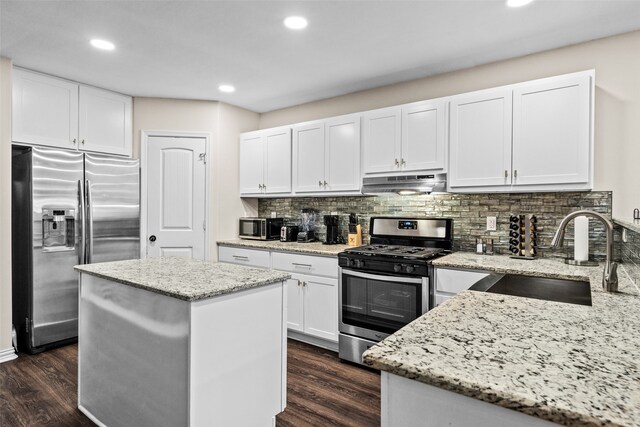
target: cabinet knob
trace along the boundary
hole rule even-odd
[[[402,166],[406,165],[406,161],[402,158],[401,159],[401,164]]]
[[[266,191],[266,184],[262,184],[262,187],[263,191]]]
[[[324,181],[323,186],[324,184],[325,189],[326,188],[328,184],[327,181]]]
[[[83,139],[82,138],[81,144],[85,145],[83,144],[85,144],[85,140]]]
[[[74,143],[72,144],[76,144],[77,141],[75,137],[72,142]]]
[[[504,175],[506,179],[508,176],[508,172],[506,169],[504,173],[506,175]]]
[[[395,166],[398,167],[399,167],[399,162],[397,158],[395,159],[394,160]]]
[[[323,184],[322,181],[318,181],[320,187],[322,187]]]
[[[514,176],[513,174],[514,178],[517,178],[518,172],[517,170],[514,170]]]

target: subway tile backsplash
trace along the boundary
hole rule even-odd
[[[316,223],[320,238],[324,239],[323,215],[338,212],[341,231],[346,238],[349,212],[357,213],[363,229],[364,241],[368,242],[369,220],[370,216],[445,217],[454,218],[454,250],[474,251],[476,237],[493,237],[496,254],[508,254],[509,239],[508,235],[509,213],[524,214],[536,214],[538,219],[539,255],[549,257],[560,257],[573,256],[573,225],[569,226],[565,240],[565,248],[552,252],[543,248],[548,247],[560,221],[567,214],[577,209],[590,209],[610,216],[612,208],[612,192],[593,192],[516,193],[474,194],[454,194],[450,193],[415,196],[384,195],[378,196],[346,197],[259,199],[259,216],[270,216],[271,211],[298,222],[302,208],[315,208],[318,212]],[[604,259],[606,252],[605,228],[598,222],[590,220],[590,257],[600,260]],[[486,231],[486,216],[497,216],[497,231]]]

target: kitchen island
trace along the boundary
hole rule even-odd
[[[463,291],[364,353],[366,365],[382,370],[382,425],[414,425],[421,419],[420,425],[481,426],[539,426],[557,424],[575,426],[640,426],[640,319],[637,314],[640,309],[640,294],[622,265],[619,270],[620,293],[607,293],[602,290],[602,268],[574,267],[555,260],[542,259],[531,261],[513,260],[505,256],[486,256],[464,253],[456,253],[433,261],[435,268],[457,268],[591,281],[592,306],[584,306],[473,291]]]
[[[75,266],[80,275],[78,407],[98,425],[173,426],[191,426],[232,425],[271,426],[275,424],[275,416],[286,406],[286,300],[283,286],[290,274],[280,272],[181,258],[151,258],[147,259]]]

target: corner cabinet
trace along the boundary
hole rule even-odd
[[[443,98],[365,112],[364,116],[363,147],[363,168],[365,174],[377,174],[427,171],[440,172],[445,170],[446,160],[446,102]]]
[[[454,97],[451,102],[449,187],[453,191],[465,192],[516,191],[591,190],[593,181],[593,107],[594,71],[589,71],[545,79]]]
[[[21,143],[128,156],[132,156],[132,101],[131,97],[30,71],[14,68],[12,76],[13,82],[12,107],[12,141]]]
[[[359,191],[361,186],[360,163],[360,115],[347,115],[320,121],[293,126],[293,193],[341,193],[346,192],[355,193]]]
[[[240,195],[248,195],[259,196],[267,194],[286,194],[291,192],[291,128],[285,127],[252,132],[242,134],[240,140]]]

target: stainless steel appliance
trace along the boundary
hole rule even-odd
[[[392,334],[429,310],[434,304],[431,260],[451,251],[453,243],[453,221],[449,219],[372,217],[370,221],[371,245],[347,249],[338,255],[339,267],[339,358],[362,364],[362,352]]]
[[[281,231],[284,222],[283,218],[269,218],[249,217],[239,218],[239,237],[243,239],[264,240],[279,240]]]
[[[78,302],[78,277],[72,266],[79,264],[139,258],[140,251],[139,218],[139,161],[118,157],[61,150],[14,146],[12,150],[12,240],[13,322],[17,332],[19,351],[34,353],[75,340],[77,336]]]
[[[287,225],[281,227],[280,241],[285,242],[293,242],[297,241],[297,237],[299,232],[299,227],[294,225]]]
[[[431,175],[410,175],[382,177],[367,177],[363,178],[362,194],[368,194],[397,193],[403,195],[426,194],[433,192],[446,192],[446,174],[433,174]]]

